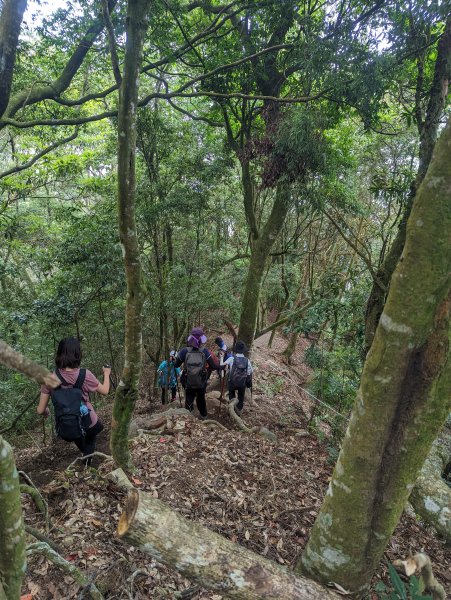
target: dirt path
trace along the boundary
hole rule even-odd
[[[227,429],[210,428],[197,419],[178,419],[180,434],[169,436],[140,436],[131,440],[131,449],[136,471],[133,476],[135,485],[161,499],[183,515],[287,567],[293,567],[306,542],[328,484],[335,455],[326,440],[323,444],[315,436],[295,437],[296,430],[304,427],[311,407],[309,399],[299,387],[299,379],[282,362],[280,355],[287,341],[277,336],[273,348],[268,351],[265,338],[258,339],[252,358],[255,369],[254,407],[247,401],[242,417],[248,426],[264,425],[277,434],[276,444],[260,437],[239,432],[225,410],[216,416],[218,389],[209,393],[208,407],[211,417],[218,419]],[[192,588],[190,583],[147,556],[121,544],[114,534],[121,509],[122,495],[107,483],[104,477],[111,465],[99,460],[97,470],[78,470],[70,475],[63,470],[79,453],[69,444],[58,442],[39,453],[29,449],[18,453],[18,465],[28,473],[43,492],[49,504],[52,526],[48,536],[61,546],[64,556],[82,569],[94,575],[106,598],[176,598],[176,592],[190,590],[186,598],[220,600],[220,595]],[[444,544],[412,518],[404,515],[386,552],[391,560],[423,548],[430,554],[441,581],[446,584],[451,577],[450,558]],[[32,593],[34,600],[70,599],[79,597],[80,589],[69,576],[63,574],[42,558],[31,557],[23,593]],[[162,409],[157,393],[155,399],[141,396],[136,413],[138,421],[145,423],[153,413]],[[25,495],[26,521],[42,531],[44,521]],[[308,376],[308,370],[302,362],[302,354],[308,342],[302,339],[293,361],[301,378]],[[99,438],[98,449],[108,453],[108,425]],[[100,410],[101,419],[109,424],[111,405]],[[374,580],[386,576],[386,567],[382,564]],[[134,579],[133,588],[129,578],[138,569],[144,573]]]

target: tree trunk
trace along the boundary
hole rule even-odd
[[[290,185],[286,182],[279,182],[276,191],[276,197],[272,211],[258,238],[253,245],[242,301],[241,311],[238,335],[238,339],[244,341],[250,349],[254,339],[259,301],[260,290],[267,260],[273,245],[283,226],[284,221],[290,206]]]
[[[302,279],[300,283],[299,289],[293,306],[293,310],[297,310],[302,304],[306,299],[306,291],[308,284],[310,274],[307,263],[304,267]],[[296,349],[298,338],[299,340],[300,331],[291,331],[289,342],[283,353],[286,359],[288,364],[291,364],[291,358]],[[300,314],[297,319],[298,321],[303,317]]]
[[[118,121],[118,200],[120,240],[123,248],[127,289],[125,316],[125,333],[124,366],[120,382],[117,387],[113,409],[111,437],[111,448],[113,457],[117,465],[123,468],[130,467],[130,455],[128,445],[128,432],[131,419],[138,395],[138,387],[142,363],[142,329],[141,316],[144,294],[135,217],[135,194],[136,188],[135,171],[136,125],[139,74],[145,33],[147,29],[147,15],[151,0],[129,0],[127,9],[126,44],[123,79],[120,94]]]
[[[382,313],[386,297],[386,293],[376,281],[380,282],[388,289],[394,271],[403,251],[406,235],[406,227],[415,193],[419,187],[424,177],[430,162],[446,100],[451,69],[451,17],[448,17],[444,33],[438,44],[434,76],[430,92],[428,105],[424,122],[417,123],[420,133],[419,167],[416,179],[413,183],[409,199],[395,239],[387,255],[378,271],[367,303],[365,319],[365,347],[367,353],[371,347],[379,320]]]
[[[393,277],[387,301],[363,370],[360,387],[351,419],[324,503],[313,528],[309,542],[297,568],[319,581],[335,581],[359,596],[364,592],[398,521],[420,470],[433,442],[449,411],[450,404],[451,364],[449,353],[451,286],[450,274],[451,244],[451,205],[448,200],[451,183],[451,120],[437,144],[430,167],[415,199],[408,225],[405,249]]]
[[[433,526],[438,533],[451,545],[451,489],[442,478],[442,473],[451,459],[451,430],[445,429],[444,433],[434,443],[432,449],[425,462],[409,499],[416,513],[420,515],[426,522]]]
[[[292,600],[326,600],[339,599],[336,594],[317,584],[302,577],[298,577],[286,569],[234,543],[202,526],[184,518],[148,493],[131,489],[125,508],[118,525],[118,534],[124,541],[154,557],[159,562],[175,569],[190,580],[202,586],[217,591],[224,597],[246,600],[280,600],[286,598]]]
[[[10,96],[17,46],[23,17],[27,4],[27,0],[5,0],[2,4],[0,18],[0,117],[3,115],[8,104]]]
[[[25,536],[18,475],[10,445],[0,436],[0,569],[0,598],[6,598],[6,600],[19,600],[21,586],[26,567],[25,542]]]

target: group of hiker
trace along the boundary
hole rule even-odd
[[[185,407],[192,412],[195,400],[201,419],[207,418],[206,391],[208,381],[213,371],[218,371],[223,383],[227,373],[229,398],[231,402],[237,395],[238,401],[234,411],[240,416],[244,406],[245,389],[252,386],[252,366],[250,361],[245,355],[247,351],[245,343],[239,340],[235,344],[233,353],[229,351],[223,339],[218,337],[214,340],[219,349],[216,356],[205,346],[207,339],[201,327],[196,327],[191,330],[186,346],[177,353],[174,349],[170,353],[169,360],[165,360],[159,365],[158,372],[162,403],[164,404],[170,390],[172,400],[175,399],[179,380],[185,394]]]
[[[222,379],[223,385],[227,374],[229,402],[238,399],[235,410],[239,416],[243,409],[246,387],[252,387],[252,366],[250,361],[245,355],[248,351],[243,341],[237,341],[232,352],[228,350],[226,343],[219,336],[215,340],[218,350],[216,356],[205,347],[207,339],[202,328],[196,327],[191,330],[187,340],[187,345],[178,352],[172,350],[168,358],[159,365],[158,373],[163,405],[170,392],[173,401],[176,397],[179,380],[185,394],[185,406],[189,411],[193,411],[195,400],[201,419],[207,419],[206,392],[208,381],[213,371],[217,371]],[[92,372],[81,367],[82,353],[79,339],[71,337],[60,341],[55,358],[55,368],[54,372],[60,381],[60,386],[53,390],[42,384],[37,413],[48,417],[50,413],[48,405],[51,398],[54,410],[56,435],[68,442],[74,442],[83,455],[85,464],[91,464],[92,455],[95,451],[96,437],[104,428],[90,400],[90,392],[96,392],[106,396],[110,391],[111,368],[108,364],[103,367],[103,383],[99,381]]]

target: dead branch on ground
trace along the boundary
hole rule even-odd
[[[131,490],[118,526],[118,535],[124,541],[149,554],[160,562],[175,569],[196,584],[216,591],[226,597],[241,600],[278,600],[282,598],[289,598],[293,600],[337,600],[338,596],[333,592],[310,580],[296,575],[285,568],[234,543],[202,526],[183,517],[149,494],[138,490]]]

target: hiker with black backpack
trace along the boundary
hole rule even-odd
[[[41,393],[37,413],[48,417],[50,413],[48,405],[50,397],[54,408],[56,432],[59,437],[68,442],[74,442],[84,456],[90,455],[95,451],[96,437],[104,428],[90,401],[89,392],[97,392],[103,395],[109,394],[111,368],[107,364],[103,368],[104,380],[101,384],[89,369],[80,368],[82,354],[79,340],[70,336],[60,341],[55,358],[56,367],[54,372],[61,381],[61,385],[53,390],[44,385],[41,386]],[[84,461],[87,465],[91,464],[91,459],[89,458]]]
[[[245,391],[246,387],[252,387],[252,377],[253,369],[250,361],[245,355],[247,352],[247,347],[243,341],[236,341],[234,354],[225,360],[222,354],[220,364],[225,367],[229,367],[228,383],[229,401],[234,400],[237,393],[238,398],[238,402],[235,408],[235,412],[240,416],[243,409],[244,403]]]
[[[192,412],[195,399],[202,420],[208,417],[205,397],[207,382],[207,364],[211,370],[223,370],[224,367],[215,362],[209,350],[201,346],[208,341],[201,327],[197,327],[192,329],[187,341],[187,347],[181,349],[175,363],[176,368],[183,365],[183,370],[181,379],[183,387],[185,388],[185,408]]]

